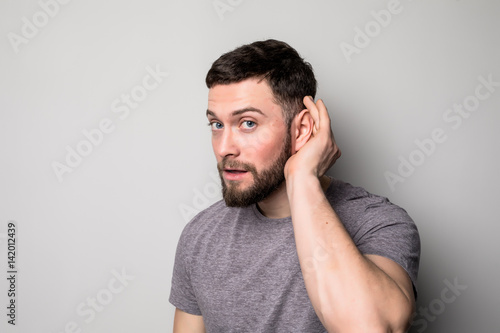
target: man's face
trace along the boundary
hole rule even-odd
[[[291,147],[290,134],[283,118],[281,107],[273,102],[272,92],[267,82],[256,79],[248,79],[242,82],[225,85],[219,85],[212,87],[209,91],[207,117],[211,125],[212,135],[212,143],[223,188],[223,196],[227,205],[241,207],[262,201],[282,184],[284,180],[283,170],[286,162],[291,154]]]

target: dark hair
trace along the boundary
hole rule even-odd
[[[292,120],[300,111],[304,109],[303,98],[309,95],[315,97],[317,85],[312,66],[301,57],[296,50],[284,42],[271,39],[263,41],[259,41],[238,47],[234,50],[224,54],[215,61],[206,76],[206,84],[209,89],[217,85],[225,85],[233,83],[237,83],[250,78],[260,78],[267,81],[271,89],[276,103],[281,106],[286,125],[290,126]]]

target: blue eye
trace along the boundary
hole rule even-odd
[[[218,130],[223,128],[223,125],[219,122],[211,122],[208,124],[212,129],[213,130]]]
[[[246,120],[248,121],[244,121],[243,124],[248,128],[252,128],[256,126],[256,123],[252,121]]]

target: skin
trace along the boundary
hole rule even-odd
[[[258,204],[260,211],[269,218],[292,217],[298,256],[309,297],[318,317],[329,332],[406,332],[414,309],[414,297],[411,281],[403,268],[389,259],[374,255],[361,255],[325,196],[324,191],[328,185],[328,178],[323,176],[341,155],[333,135],[327,110],[321,99],[315,104],[312,98],[306,96],[303,101],[307,109],[302,110],[294,119],[291,126],[291,155],[284,168],[285,181],[280,188]],[[249,79],[239,83],[216,86],[209,90],[208,118],[212,125],[212,145],[218,163],[224,158],[254,164],[258,171],[269,167],[279,153],[287,131],[280,107],[274,103],[272,93],[266,81]],[[176,309],[174,320],[174,332],[204,332],[203,318]],[[243,190],[252,184],[252,173],[246,172],[238,175],[236,181],[233,174],[225,174],[224,181]],[[235,114],[235,111],[254,108],[263,112],[249,111]]]

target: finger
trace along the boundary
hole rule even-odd
[[[330,119],[327,108],[326,107],[322,99],[319,99],[316,104],[318,112],[319,122],[318,121],[319,127],[318,129],[320,129],[322,124],[323,125],[329,127],[330,127]]]

